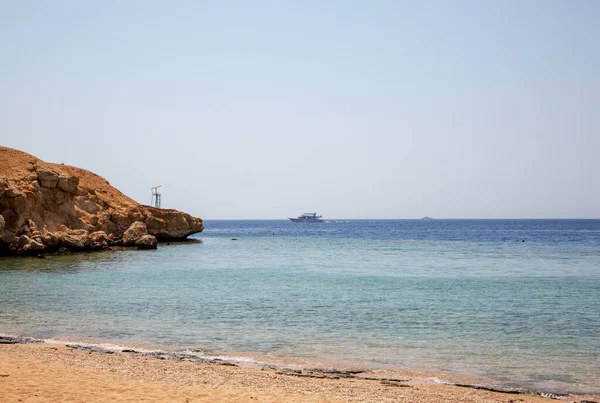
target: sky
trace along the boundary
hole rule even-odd
[[[124,193],[142,203],[150,204],[152,186],[161,184],[163,207],[180,209],[205,219],[281,219],[313,211],[329,218],[600,218],[600,4],[599,0],[351,1],[78,1],[0,0],[0,145],[20,149],[47,161],[83,167],[99,174]]]

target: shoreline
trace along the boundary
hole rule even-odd
[[[222,401],[221,392],[228,394],[237,387],[238,381],[228,382],[230,376],[241,377],[239,382],[251,388],[250,394],[259,395],[267,390],[276,394],[284,393],[286,401],[355,401],[359,402],[382,401],[481,401],[508,402],[512,401],[539,402],[557,401],[590,402],[600,401],[600,395],[566,394],[549,393],[482,383],[472,383],[472,379],[453,374],[405,370],[388,373],[364,369],[300,368],[290,366],[240,361],[230,357],[217,357],[205,356],[191,352],[173,352],[97,343],[71,342],[53,339],[39,339],[17,336],[0,335],[0,375],[15,371],[14,366],[5,368],[4,360],[8,358],[15,359],[17,366],[30,366],[33,362],[59,362],[71,369],[76,368],[93,369],[98,367],[98,361],[103,362],[105,373],[101,376],[121,373],[128,381],[146,379],[144,373],[155,371],[157,366],[168,372],[182,369],[184,363],[187,369],[179,374],[184,379],[200,368],[206,370],[210,368],[213,378],[208,379],[188,379],[186,385],[195,387],[208,385],[212,388],[226,388],[215,394],[215,400],[200,400],[205,401]],[[275,382],[269,382],[272,377],[288,380],[284,384],[293,384],[295,389],[303,393],[308,386],[313,391],[316,381],[320,386],[316,400],[308,396],[300,397],[290,395],[290,390]],[[337,391],[340,382],[346,387],[351,384],[359,389],[350,395]],[[258,373],[262,381],[248,383],[244,378],[253,379]],[[162,384],[165,380],[159,377],[150,384]],[[114,368],[115,364],[126,369],[125,373]],[[165,383],[169,385],[178,384],[174,379]],[[0,387],[7,378],[0,377]],[[247,401],[248,397],[239,396],[241,401]],[[136,398],[130,395],[124,401]]]

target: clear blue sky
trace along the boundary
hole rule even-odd
[[[0,0],[0,144],[29,152],[45,160],[83,167],[102,175],[123,192],[143,203],[150,202],[150,186],[162,184],[163,206],[181,209],[204,218],[284,218],[312,210],[331,218],[487,218],[600,218],[600,1],[302,1],[12,1]]]

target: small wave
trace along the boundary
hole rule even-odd
[[[165,351],[156,349],[148,349],[130,346],[116,344],[110,343],[94,343],[77,341],[73,341],[58,339],[38,339],[42,342],[46,344],[62,345],[69,346],[74,346],[84,348],[96,348],[101,349],[107,351],[116,352],[120,352],[135,351],[141,353],[166,353]]]
[[[22,344],[37,343],[83,348],[94,348],[111,352],[118,352],[135,351],[141,353],[166,353],[166,351],[155,349],[149,349],[109,343],[99,343],[87,342],[76,340],[28,337],[17,334],[6,333],[0,332],[0,337],[6,343]]]

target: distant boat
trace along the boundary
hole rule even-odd
[[[293,222],[313,223],[316,222],[323,222],[325,221],[321,219],[322,217],[321,215],[317,216],[316,213],[303,213],[303,214],[295,218],[288,218]]]

